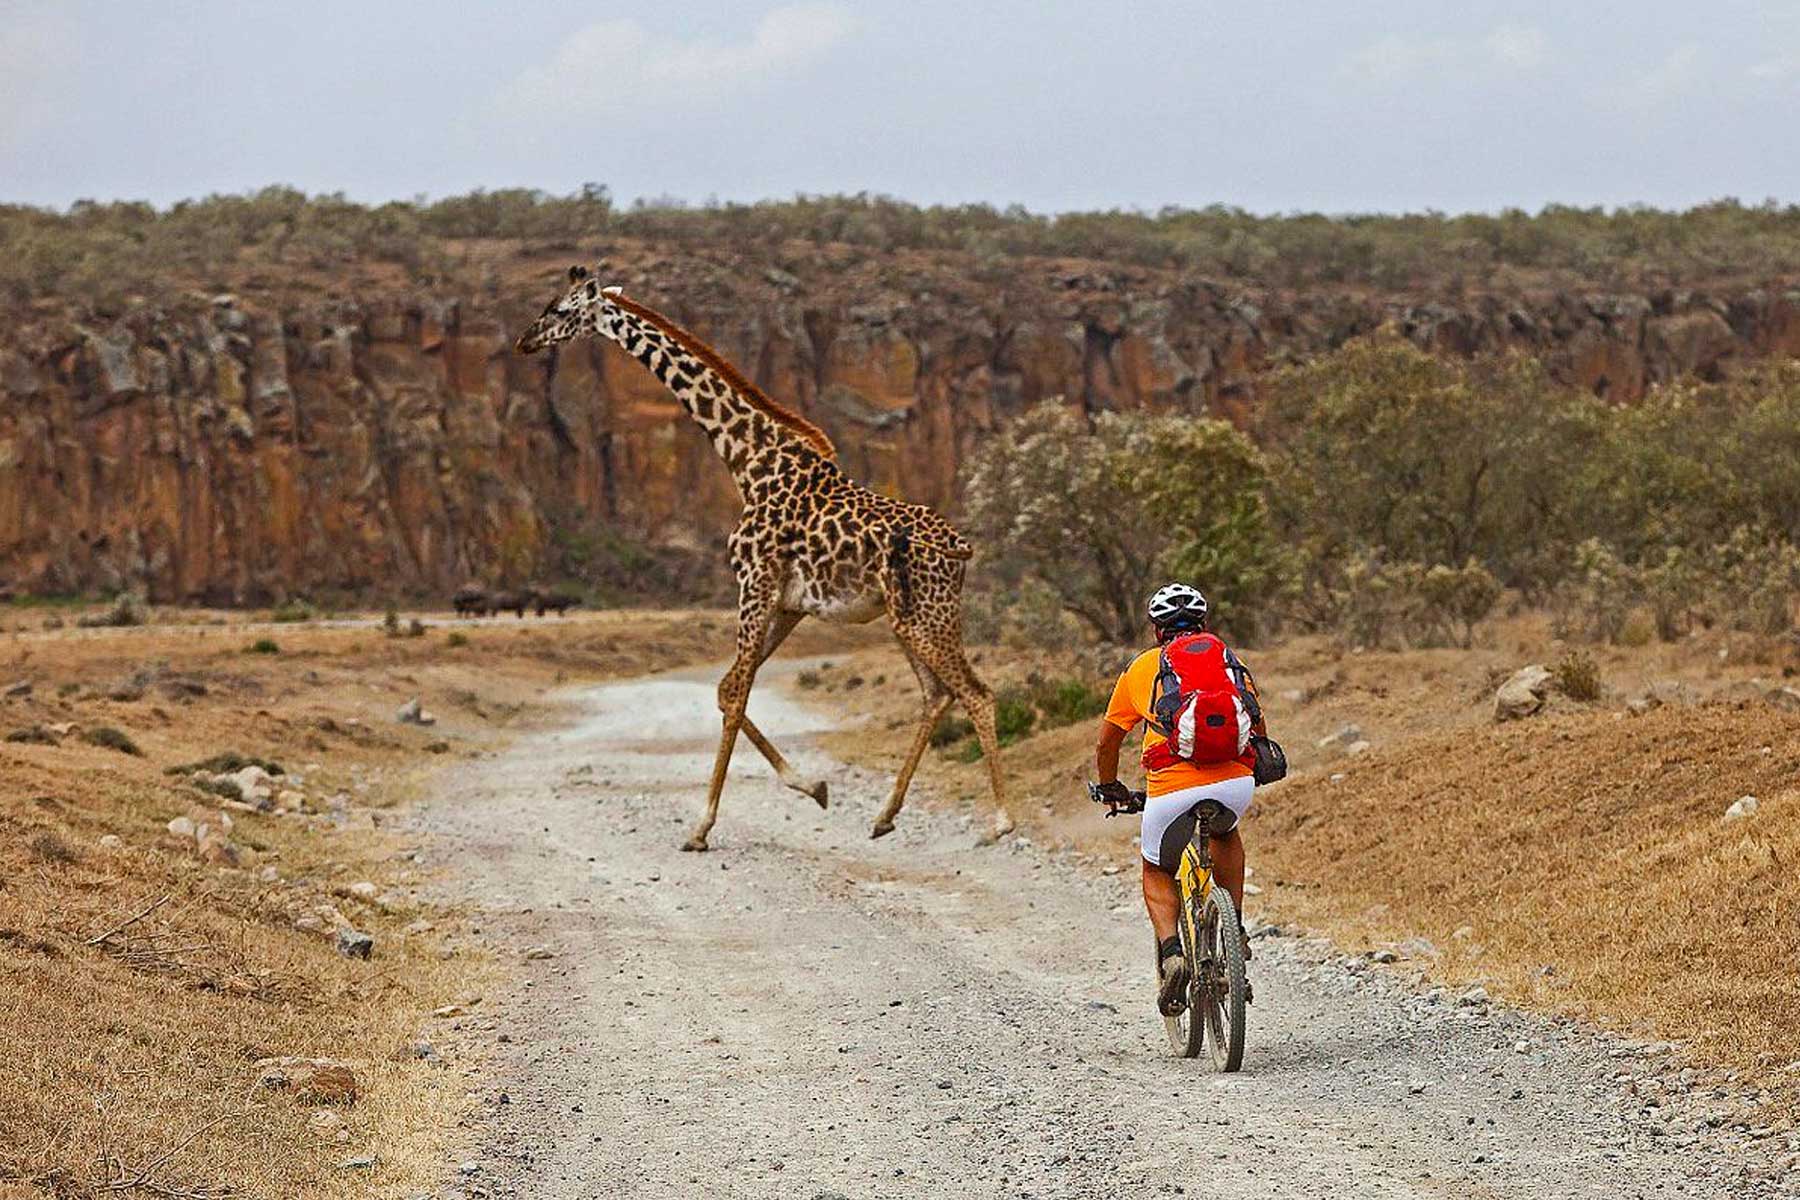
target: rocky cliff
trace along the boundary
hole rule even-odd
[[[731,481],[659,385],[636,364],[599,342],[571,344],[554,357],[515,358],[508,341],[553,293],[567,256],[514,257],[484,286],[462,296],[419,294],[396,285],[290,291],[263,278],[227,294],[136,304],[106,316],[38,306],[0,332],[0,577],[19,589],[53,593],[134,586],[158,600],[258,605],[296,594],[378,597],[441,592],[469,578],[513,582],[553,572],[612,538],[711,547],[736,517]],[[1003,273],[948,256],[827,254],[784,266],[639,246],[614,259],[613,278],[699,332],[768,390],[829,430],[851,475],[907,498],[954,506],[958,466],[985,431],[1036,400],[1059,395],[1090,408],[1173,407],[1246,419],[1261,371],[1392,322],[1420,344],[1454,354],[1516,346],[1542,355],[1568,382],[1628,404],[1654,383],[1688,373],[1714,377],[1743,357],[1800,353],[1800,291],[1783,285],[1721,293],[1491,295],[1426,301],[1349,292],[1286,294],[1133,268],[1047,260],[1011,262]]]

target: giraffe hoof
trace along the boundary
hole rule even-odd
[[[828,781],[821,780],[805,790],[816,802],[822,810],[828,809]]]
[[[871,840],[879,839],[893,832],[895,828],[894,822],[887,820],[879,820],[873,826],[870,834]]]
[[[697,835],[691,837],[683,843],[681,849],[686,852],[705,852],[709,849],[706,839]]]

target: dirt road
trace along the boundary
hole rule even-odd
[[[710,854],[677,850],[699,805],[716,725],[711,672],[671,675],[580,692],[580,721],[468,769],[421,816],[439,855],[483,912],[481,935],[514,960],[540,945],[554,956],[526,961],[523,987],[485,1000],[463,1032],[492,1043],[496,1073],[471,1161],[452,1171],[447,1197],[1099,1197],[1197,1193],[1254,1197],[1646,1197],[1786,1194],[1772,1164],[1783,1144],[1715,1130],[1726,1100],[1654,1089],[1677,1070],[1655,1053],[1465,998],[1416,992],[1385,970],[1292,937],[1258,937],[1249,1057],[1239,1076],[1169,1058],[1149,997],[1149,950],[1128,846],[1111,877],[1019,842],[978,850],[969,819],[913,803],[893,838],[871,843],[866,832],[888,780],[826,761],[807,742],[832,717],[783,697],[771,668],[751,707],[760,725],[802,768],[831,778],[831,811],[777,786],[759,757],[741,745]]]

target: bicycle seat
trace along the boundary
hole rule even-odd
[[[1215,836],[1221,836],[1229,832],[1235,825],[1238,819],[1232,811],[1216,800],[1208,798],[1198,802],[1190,811],[1196,831]]]
[[[1199,801],[1167,826],[1159,842],[1157,862],[1168,864],[1164,869],[1173,870],[1190,841],[1203,836],[1223,836],[1235,827],[1237,818],[1230,809],[1214,799],[1207,798]]]

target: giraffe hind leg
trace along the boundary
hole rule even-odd
[[[903,804],[914,774],[928,744],[933,731],[952,701],[952,696],[932,672],[909,651],[908,655],[924,693],[922,718],[907,756],[897,774],[891,795],[872,827],[871,838],[879,839],[894,831],[894,821]]]
[[[982,682],[968,663],[957,636],[933,635],[904,620],[895,620],[895,631],[904,648],[963,706],[973,725],[987,765],[995,815],[989,832],[981,838],[984,845],[997,840],[1017,827],[1006,802],[996,725],[995,704],[991,690]],[[904,801],[904,787],[898,787],[883,815],[890,823]],[[910,773],[897,783],[910,783]],[[929,727],[922,734],[929,738]]]

